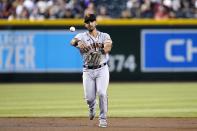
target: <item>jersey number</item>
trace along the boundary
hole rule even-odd
[[[100,64],[101,58],[101,54],[100,54],[97,52],[91,52],[87,57],[87,61],[88,65],[92,66],[96,66]]]

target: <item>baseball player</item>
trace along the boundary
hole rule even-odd
[[[96,29],[97,22],[96,21],[96,16],[93,14],[87,14],[84,19],[85,27],[86,27],[88,31],[83,33],[78,34],[72,39],[71,44],[72,45],[79,49],[83,59],[83,82],[84,92],[85,98],[89,107],[89,116],[90,120],[93,120],[95,116],[96,112],[96,94],[98,94],[99,98],[99,106],[100,110],[99,121],[99,127],[107,127],[107,115],[108,105],[107,90],[109,82],[109,71],[107,63],[109,59],[109,54],[107,54],[111,51],[112,45],[112,41],[109,35],[106,33],[101,32]]]

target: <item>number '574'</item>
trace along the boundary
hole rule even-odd
[[[110,55],[109,66],[110,64],[110,72],[120,72],[124,69],[128,69],[131,73],[132,72],[135,70],[136,66],[135,60],[135,56],[133,55],[126,56],[122,54],[117,54],[115,55]]]

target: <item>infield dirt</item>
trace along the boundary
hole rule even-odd
[[[103,130],[108,131],[189,131],[187,130],[196,131],[197,129],[197,118],[109,118],[108,121],[108,127],[106,128],[99,128],[98,125],[98,118],[95,118],[95,119],[91,121],[87,118],[75,118],[77,117],[71,118],[62,118],[64,117],[59,118],[51,117],[30,118],[26,117],[28,118],[0,118],[0,131],[53,131],[99,131]]]

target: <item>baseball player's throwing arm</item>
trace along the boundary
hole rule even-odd
[[[73,38],[71,41],[71,45],[77,47],[78,48],[83,52],[88,52],[90,49],[90,47],[88,46],[80,40],[76,39],[78,38]]]

